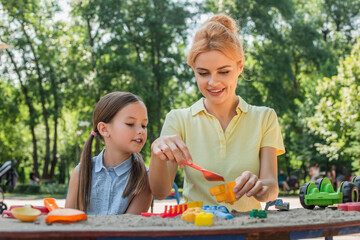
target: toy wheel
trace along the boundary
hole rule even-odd
[[[299,196],[301,205],[305,208],[308,209],[314,209],[315,206],[313,205],[306,205],[305,202],[305,197],[307,193],[308,188],[311,183],[307,183],[303,184],[303,185],[300,190]]]
[[[6,210],[7,210],[7,205],[5,203],[1,202],[0,203],[0,214],[4,213],[2,212]]]
[[[0,186],[0,202],[3,202],[4,200],[4,192]]]
[[[320,191],[321,187],[321,184],[324,178],[320,178],[316,180],[315,184],[319,191]]]
[[[353,182],[350,182],[346,181],[342,184],[341,189],[342,194],[343,192],[343,203],[350,202],[358,202],[359,196],[358,188],[357,188]]]
[[[360,177],[355,177],[353,180],[353,182],[356,186],[358,189],[359,193],[358,202],[360,199],[360,190],[359,192],[360,186]]]

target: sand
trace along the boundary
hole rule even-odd
[[[240,229],[263,228],[309,225],[336,223],[341,223],[355,221],[360,221],[360,212],[346,212],[339,210],[333,210],[328,208],[324,209],[320,209],[308,210],[299,208],[288,211],[281,211],[273,210],[267,211],[268,217],[265,219],[260,219],[250,218],[248,212],[244,213],[233,213],[235,219],[227,220],[214,216],[213,226],[208,227],[200,226],[196,226],[192,223],[181,220],[180,216],[172,218],[162,218],[159,216],[153,216],[149,218],[136,215],[131,215],[127,214],[115,216],[89,216],[87,221],[78,222],[70,224],[64,224],[56,223],[49,225],[45,224],[44,216],[39,216],[35,222],[27,223],[23,223],[16,219],[0,218],[0,232],[27,232],[70,231],[132,231],[136,232],[147,231],[178,231],[201,230],[212,229],[210,230],[223,229]]]

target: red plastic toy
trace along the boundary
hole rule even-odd
[[[359,211],[360,213],[360,202],[347,202],[349,203],[338,204],[338,208],[339,210],[348,211]]]
[[[144,212],[140,214],[145,217],[156,216],[160,216],[164,218],[169,217],[174,217],[181,214],[187,210],[187,204],[183,204],[179,205],[170,205],[168,210],[168,205],[165,205],[165,209],[163,213],[150,213]]]
[[[2,216],[2,217],[9,218],[15,218],[12,213],[11,210],[15,208],[20,208],[25,206],[23,205],[13,205],[11,206],[10,206],[9,210],[7,210],[3,211]],[[33,206],[31,205],[32,208],[37,209],[41,211],[41,215],[47,215],[49,212],[50,211],[46,208],[48,207],[42,206]]]

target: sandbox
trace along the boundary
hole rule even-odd
[[[49,225],[45,224],[44,217],[40,216],[36,222],[28,223],[24,223],[14,219],[0,218],[0,239],[11,239],[30,238],[39,239],[44,238],[59,239],[79,237],[90,239],[95,239],[103,237],[115,237],[121,239],[128,237],[140,237],[140,239],[152,239],[156,238],[167,239],[282,239],[297,239],[299,238],[329,236],[356,233],[360,232],[360,212],[347,212],[339,210],[325,209],[320,209],[308,210],[299,208],[288,211],[281,211],[273,210],[267,211],[268,215],[266,219],[250,218],[249,212],[239,213],[234,213],[234,219],[227,220],[214,216],[214,221],[213,226],[196,226],[192,223],[181,220],[180,216],[172,218],[162,218],[159,216],[153,216],[149,218],[136,215],[131,215],[127,214],[115,216],[89,216],[87,221],[78,222],[70,224],[64,224],[56,223]]]

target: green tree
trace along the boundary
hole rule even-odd
[[[9,71],[15,74],[20,84],[22,93],[29,112],[29,117],[28,122],[31,131],[33,144],[33,155],[34,167],[37,175],[40,175],[38,170],[39,164],[37,155],[38,153],[38,140],[36,136],[36,128],[39,120],[43,121],[45,132],[45,149],[42,176],[44,178],[53,178],[57,159],[57,142],[58,114],[61,108],[60,77],[62,72],[60,67],[62,63],[58,61],[61,50],[61,42],[58,37],[62,34],[62,29],[63,25],[54,20],[54,15],[59,9],[55,1],[46,1],[46,2],[34,0],[35,1],[1,1],[1,7],[6,17],[3,20],[2,28],[3,32],[2,37],[7,42],[11,41],[13,47],[7,50],[10,64]],[[51,127],[54,132],[53,141],[53,148],[51,151],[51,137],[50,135]],[[52,117],[54,125],[50,126]]]
[[[330,161],[342,162],[349,166],[353,165],[357,170],[359,166],[359,154],[357,146],[359,145],[359,137],[355,134],[358,130],[358,126],[360,119],[360,56],[359,52],[360,48],[360,41],[358,41],[351,52],[352,53],[339,63],[338,70],[338,75],[320,80],[316,89],[317,94],[320,100],[315,107],[315,115],[307,118],[309,130],[311,130],[323,139],[325,143],[317,143],[316,146],[319,152],[325,154]]]

